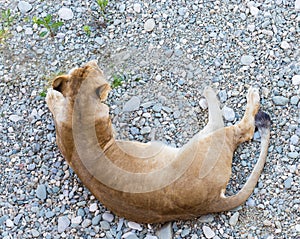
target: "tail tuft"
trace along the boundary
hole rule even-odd
[[[255,116],[255,126],[260,130],[265,129],[269,129],[271,125],[271,121],[270,116],[266,113],[262,111],[259,111]]]

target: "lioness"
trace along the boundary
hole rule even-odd
[[[270,135],[270,117],[265,113],[259,112],[259,94],[257,89],[250,88],[247,97],[247,103],[245,115],[239,123],[225,128],[217,97],[211,88],[205,88],[204,95],[208,101],[209,117],[208,125],[181,148],[174,148],[159,142],[142,143],[130,141],[119,141],[114,138],[108,106],[103,103],[106,99],[110,88],[96,62],[92,60],[82,67],[72,70],[69,74],[56,77],[53,82],[53,89],[49,89],[46,99],[47,104],[53,115],[56,127],[57,144],[65,158],[86,187],[109,209],[118,215],[134,221],[146,223],[163,222],[178,219],[191,219],[203,214],[229,210],[243,204],[251,194],[259,178],[266,159]],[[233,153],[239,144],[252,138],[256,125],[261,135],[261,153],[252,173],[243,187],[236,195],[225,197],[226,186],[230,178]]]

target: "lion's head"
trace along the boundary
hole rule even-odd
[[[78,93],[79,89],[83,90],[86,95],[97,97],[101,101],[105,101],[110,90],[111,89],[107,81],[105,80],[103,72],[100,69],[95,61],[90,61],[82,67],[73,69],[69,73],[69,74],[57,76],[53,81],[52,85],[53,89],[61,93],[66,98],[72,99],[74,100]]]

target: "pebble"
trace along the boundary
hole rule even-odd
[[[224,106],[222,110],[223,115],[225,119],[225,120],[230,121],[234,121],[235,117],[235,113],[233,109],[226,106]]]
[[[254,57],[250,55],[243,55],[241,58],[241,64],[247,66],[248,66],[254,61]]]
[[[220,90],[222,91],[219,91],[218,95],[220,100],[222,103],[226,101],[228,96],[227,97],[227,92],[224,90]]]
[[[123,112],[129,112],[138,110],[140,107],[140,105],[141,101],[139,97],[135,96],[133,96],[130,100],[125,103],[123,107]]]
[[[128,223],[128,227],[135,230],[142,231],[143,228],[142,227],[140,224],[130,221]]]
[[[162,108],[162,105],[163,104],[160,103],[156,104],[152,107],[153,111],[159,113],[157,112],[161,112]]]
[[[164,225],[159,229],[158,230],[156,234],[157,235],[159,239],[171,239],[173,238],[172,231],[171,223],[168,223]]]
[[[24,119],[20,116],[16,115],[11,115],[9,118],[9,120],[15,123],[22,120]]]
[[[88,219],[84,219],[81,225],[82,225],[83,228],[87,228],[92,224],[92,220]]]
[[[93,217],[92,221],[92,225],[94,225],[94,226],[99,224],[99,223],[101,219],[101,215],[100,214],[98,215],[94,217]]]
[[[282,41],[280,47],[285,50],[290,48],[290,44],[286,41]]]
[[[70,225],[70,221],[68,217],[66,216],[60,216],[58,219],[58,232],[61,233],[65,231],[69,226]]]
[[[136,2],[133,6],[133,8],[136,13],[140,13],[141,11],[141,4],[137,3]]]
[[[275,105],[279,106],[283,106],[287,104],[288,104],[289,100],[289,99],[283,96],[274,96],[272,99]]]
[[[296,11],[300,11],[300,0],[295,0],[295,9]]]
[[[151,127],[149,126],[145,126],[147,127],[143,127],[140,132],[142,136],[143,135],[148,134],[151,132]]]
[[[35,230],[37,229],[32,229],[31,232],[32,236],[35,238],[39,237],[40,235],[39,231]]]
[[[295,134],[296,135],[292,135],[290,139],[290,143],[293,145],[298,145],[299,143],[299,136]]]
[[[74,16],[74,15],[71,9],[66,7],[62,7],[58,12],[59,17],[64,20],[71,20]]]
[[[114,219],[114,215],[110,213],[104,212],[102,216],[103,220],[110,222],[112,222]]]
[[[288,178],[284,181],[284,186],[286,189],[290,189],[293,181],[294,180],[290,177]]]
[[[155,26],[155,20],[151,18],[152,19],[148,19],[144,24],[144,29],[148,32],[154,31],[153,30]]]
[[[300,85],[300,75],[294,75],[292,78],[292,84],[295,85]]]
[[[90,205],[89,210],[91,212],[95,212],[98,208],[98,207],[97,203],[94,203]]]
[[[26,29],[25,27],[25,34],[28,35],[32,35],[33,33],[33,29],[31,27],[27,27]]]
[[[293,105],[297,105],[300,99],[298,96],[292,96],[290,100],[290,103]]]
[[[110,224],[106,221],[101,221],[100,224],[102,230],[109,230],[110,228]]]
[[[77,216],[73,218],[72,217],[71,222],[72,224],[76,224],[79,225],[82,221],[82,217],[81,216]]]
[[[128,232],[124,234],[123,233],[122,238],[127,239],[139,239],[134,232]]]
[[[239,212],[235,212],[230,218],[229,220],[229,224],[232,226],[235,226],[237,224],[239,217]]]
[[[11,219],[7,219],[6,222],[6,226],[10,228],[14,227],[14,224],[12,220]]]
[[[94,41],[101,46],[104,44],[104,39],[101,37],[96,37]]]
[[[36,195],[39,199],[44,200],[45,200],[47,196],[46,187],[44,184],[42,184],[38,186],[36,191]]]
[[[18,10],[19,8],[20,12],[24,14],[28,12],[32,9],[32,5],[29,3],[25,1],[19,1],[18,6]]]
[[[209,227],[207,226],[203,226],[203,228],[202,226],[203,232],[205,236],[205,237],[209,239],[209,238],[213,238],[215,236],[215,232]]]

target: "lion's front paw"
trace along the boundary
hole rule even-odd
[[[64,97],[61,93],[57,91],[52,89],[48,89],[46,97],[46,99],[45,99],[48,106],[51,112],[53,113],[53,111],[55,107],[56,106],[60,104],[61,104],[64,99]]]
[[[248,92],[247,97],[247,102],[250,106],[251,107],[254,114],[256,114],[258,112],[259,108],[260,101],[259,90],[258,88],[251,87]]]

